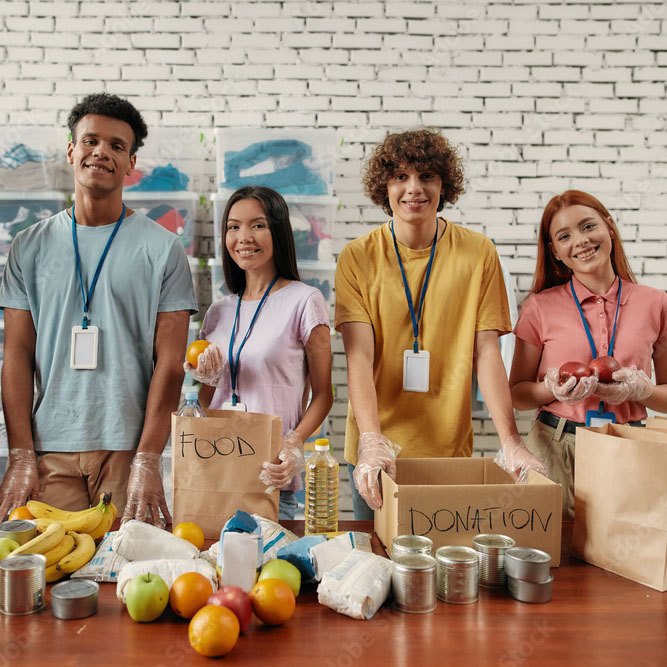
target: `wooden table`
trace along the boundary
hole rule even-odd
[[[318,604],[314,586],[306,586],[298,598],[296,614],[285,626],[265,628],[254,619],[231,653],[223,659],[225,665],[300,665],[332,667],[379,665],[463,665],[511,667],[522,665],[667,665],[667,593],[663,594],[569,557],[569,547],[572,525],[565,523],[562,566],[554,570],[553,601],[540,606],[515,601],[502,592],[481,588],[478,603],[469,605],[439,604],[435,612],[427,614],[405,614],[386,605],[369,621],[353,620]],[[0,616],[0,667],[41,665],[59,667],[71,665],[146,665],[153,667],[211,664],[189,647],[186,622],[167,610],[158,621],[146,624],[134,623],[115,594],[115,584],[100,584],[99,613],[86,619],[67,621],[55,619],[50,612],[50,596],[47,590],[47,609],[28,616]],[[344,522],[340,529],[372,531],[371,523]],[[303,522],[284,522],[296,532],[303,531]],[[374,535],[374,550],[382,552],[382,546]]]

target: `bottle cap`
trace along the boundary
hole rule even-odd
[[[330,449],[329,440],[326,438],[319,438],[315,440],[315,449],[318,451],[327,451]]]
[[[186,392],[185,395],[185,400],[197,400],[198,398],[198,393],[196,392]]]

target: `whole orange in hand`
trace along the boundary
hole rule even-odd
[[[279,579],[267,578],[256,583],[250,591],[250,595],[253,611],[260,620],[269,625],[279,625],[289,620],[295,611],[295,597],[289,585]]]
[[[19,506],[14,509],[9,515],[8,520],[34,520],[35,518],[26,506]]]
[[[184,618],[189,619],[193,617],[198,610],[207,604],[207,600],[213,591],[211,583],[205,576],[200,573],[194,572],[187,572],[176,578],[172,585],[169,595],[169,604],[173,611],[178,615]]]
[[[197,368],[197,361],[199,356],[210,344],[207,340],[195,340],[188,348],[186,354],[186,360],[193,368]]]
[[[182,522],[173,528],[173,534],[193,544],[197,549],[201,550],[204,545],[205,539],[203,531],[199,525],[193,522]]]
[[[197,653],[206,657],[215,657],[227,654],[236,644],[239,634],[239,621],[233,612],[227,608],[214,605],[206,605],[196,612],[189,624],[188,633],[190,644]]]

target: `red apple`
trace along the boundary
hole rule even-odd
[[[235,615],[239,622],[241,633],[246,629],[251,619],[252,608],[249,595],[239,587],[231,585],[227,585],[222,587],[208,598],[207,604],[225,607],[231,610]]]
[[[609,383],[613,382],[612,374],[621,368],[621,366],[613,357],[607,356],[603,356],[595,359],[590,363],[588,368],[590,373],[596,376],[601,383]]]
[[[571,377],[574,376],[578,382],[582,377],[590,375],[589,367],[584,363],[575,361],[570,361],[562,365],[559,370],[559,384],[562,384]]]

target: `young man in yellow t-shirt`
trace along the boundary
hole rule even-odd
[[[444,137],[426,129],[390,135],[375,150],[367,164],[364,179],[366,194],[393,219],[347,245],[341,253],[337,264],[335,328],[342,333],[347,360],[350,403],[346,427],[345,458],[353,469],[352,485],[356,519],[369,519],[382,502],[377,481],[381,468],[393,476],[397,451],[406,457],[471,456],[473,441],[471,414],[471,378],[474,371],[500,438],[508,469],[518,477],[526,468],[545,469],[524,447],[515,424],[507,379],[497,339],[512,330],[504,282],[497,252],[489,239],[437,216],[446,201],[453,204],[464,189],[460,158]]]

